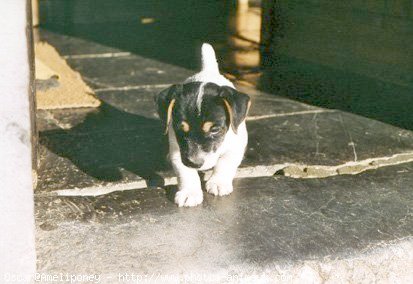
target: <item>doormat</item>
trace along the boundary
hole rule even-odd
[[[71,69],[64,59],[58,53],[54,47],[44,42],[39,42],[35,44],[35,62],[36,84],[36,100],[38,109],[58,109],[69,108],[92,107],[99,107],[100,101],[96,97],[93,91],[82,79],[79,73]]]

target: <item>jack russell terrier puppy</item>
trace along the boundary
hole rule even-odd
[[[222,196],[230,194],[233,190],[232,183],[238,167],[242,161],[248,140],[248,136],[245,121],[250,105],[250,99],[248,95],[238,92],[232,83],[219,73],[219,69],[214,50],[211,45],[204,43],[202,47],[202,71],[188,78],[181,84],[176,84],[164,90],[155,97],[158,108],[158,112],[169,141],[169,157],[178,178],[178,191],[175,196],[175,203],[180,207],[184,206],[188,207],[200,205],[203,200],[203,193],[201,187],[201,182],[197,171],[203,171],[213,168],[213,173],[206,183],[206,191],[214,195]]]

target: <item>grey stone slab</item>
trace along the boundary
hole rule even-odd
[[[156,107],[154,100],[155,95],[162,91],[165,87],[148,86],[140,89],[136,89],[115,91],[111,90],[107,91],[100,91],[96,94],[99,99],[106,104],[122,112],[133,114],[152,119],[158,119]],[[249,114],[250,117],[273,115],[279,116],[309,111],[323,111],[322,109],[291,100],[257,91],[253,89],[244,87],[240,90],[250,95],[252,104]],[[101,111],[99,109],[91,108],[79,108],[75,109],[38,110],[37,118],[38,130],[43,131],[58,128],[71,128],[84,122],[87,116]],[[93,126],[89,123],[89,127]]]
[[[248,122],[249,140],[248,149],[243,165],[263,165],[289,163],[320,165],[336,165],[348,162],[380,157],[384,157],[413,150],[413,133],[408,131],[376,121],[351,114],[340,112],[329,112],[302,115],[279,117]]]
[[[110,185],[114,182],[125,183],[145,179],[151,184],[160,182],[160,173],[165,173],[164,176],[173,176],[166,158],[167,146],[165,136],[163,136],[157,116],[153,96],[161,90],[160,88],[147,88],[139,90],[99,92],[98,96],[103,102],[102,107],[95,109],[51,110],[38,112],[38,124],[40,132],[41,156],[41,168],[37,190],[41,191],[45,190],[68,189]],[[253,103],[251,114],[266,115],[287,113],[311,109],[311,107],[273,96],[262,96],[252,95]]]
[[[123,152],[110,150],[112,153],[117,154],[119,159],[117,164],[114,164],[113,156],[109,157],[102,154],[102,147],[97,147],[95,153],[99,151],[99,156],[93,157],[84,154],[80,158],[75,155],[62,151],[55,153],[42,144],[39,148],[40,162],[41,166],[38,172],[38,180],[36,192],[48,192],[56,190],[72,190],[92,187],[97,188],[101,187],[125,184],[144,180],[145,173],[133,164],[140,160],[133,156],[129,157],[121,156]],[[158,184],[162,184],[162,179],[152,172],[150,176],[145,180],[148,187],[153,183]],[[69,147],[68,142],[73,143],[73,141],[68,141],[61,146]],[[95,151],[85,148],[91,155]],[[72,150],[79,150],[79,147],[74,146]],[[78,144],[85,145],[83,141]],[[124,136],[130,133],[123,133]]]
[[[150,184],[163,185],[161,176],[169,177],[174,175],[166,159],[167,151],[166,137],[162,135],[153,100],[153,95],[158,92],[159,88],[144,89],[118,92],[100,92],[99,97],[104,103],[99,109],[81,109],[75,110],[41,111],[39,119],[41,154],[41,167],[38,190],[70,189],[136,181],[144,179]],[[274,96],[252,94],[253,106],[251,115],[282,115],[277,117],[248,121],[249,137],[249,145],[241,167],[286,164],[327,165],[334,166],[352,161],[358,161],[371,158],[385,157],[413,150],[413,136],[411,132],[358,116],[339,112],[314,113],[291,115],[284,114],[306,111],[320,110]]]
[[[172,187],[165,189],[124,191],[96,197],[36,197],[38,271],[81,272],[91,271],[108,275],[120,273],[203,273],[225,277],[229,274],[270,273],[279,271],[283,266],[315,261],[316,266],[329,259],[366,259],[365,265],[375,270],[383,267],[368,266],[376,260],[370,253],[371,248],[384,247],[381,253],[392,253],[390,244],[398,241],[411,239],[413,232],[413,216],[411,210],[413,203],[413,163],[369,171],[356,176],[339,176],[323,179],[258,178],[237,180],[235,190],[230,196],[221,198],[205,194],[205,202],[196,208],[186,209],[176,207],[171,200],[176,189]],[[344,265],[343,269],[351,269]]]
[[[39,28],[38,35],[39,40],[47,42],[56,48],[60,55],[65,56],[76,55],[109,53],[126,52],[123,50],[104,45],[88,40],[83,39],[78,37],[68,35],[56,33],[45,29]]]
[[[39,176],[38,190],[47,190],[105,185],[109,182],[130,181],[139,180],[143,177],[147,179],[158,179],[158,172],[166,169],[166,149],[165,136],[161,135],[160,125],[159,121],[119,110],[104,103],[99,109],[89,112],[82,122],[68,129],[56,128],[40,132],[40,142],[42,146],[41,157],[41,168]],[[76,120],[77,110],[72,110],[70,116]],[[71,123],[63,120],[65,125]],[[58,121],[60,116],[56,115]]]
[[[99,99],[123,111],[141,115],[146,117],[157,118],[156,107],[154,101],[154,96],[164,89],[164,87],[160,88],[154,87],[149,87],[138,90],[120,91],[97,92]],[[251,96],[252,105],[249,114],[250,116],[277,115],[287,114],[305,111],[318,110],[321,109],[304,104],[272,95],[264,94],[258,94],[252,90],[243,88],[242,90]]]
[[[251,99],[251,107],[249,111],[249,116],[252,120],[257,116],[280,116],[309,111],[323,110],[318,108],[308,105],[289,100],[277,96],[267,95],[265,96],[256,96],[250,95]]]
[[[82,74],[82,75],[92,87],[98,88],[115,87],[121,87],[139,85],[154,85],[179,83],[194,73],[194,72],[180,67],[168,64],[148,58],[136,55],[127,56],[112,58],[88,58],[80,59],[72,58],[67,60],[70,66]]]
[[[78,108],[74,109],[66,109],[44,110],[36,110],[37,123],[37,127],[39,131],[44,131],[62,128],[65,129],[69,129],[83,122],[87,116],[97,112],[98,110],[95,108]]]
[[[108,104],[120,110],[125,112],[134,114],[153,119],[158,119],[155,101],[154,102],[155,95],[167,87],[149,87],[136,90],[120,91],[116,91],[98,92],[98,98]]]

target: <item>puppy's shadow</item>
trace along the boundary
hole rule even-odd
[[[170,185],[162,187],[165,189],[165,190],[167,198],[169,201],[174,202],[174,199],[176,194],[178,190],[178,186],[176,185]],[[205,191],[205,185],[206,181],[205,180],[205,176],[206,176],[204,172],[199,172],[198,174],[200,178],[203,191]]]
[[[169,201],[174,202],[174,199],[176,194],[178,190],[178,189],[177,185],[167,185],[169,186],[164,186],[165,192],[166,192],[166,196]]]
[[[97,179],[107,181],[118,181],[123,178],[121,168],[143,178],[152,186],[163,186],[163,180],[158,172],[170,169],[166,160],[167,142],[162,133],[159,120],[125,112],[103,103],[98,109],[87,114],[83,122],[67,130],[60,129],[40,132],[40,143],[59,156],[68,158],[83,172]]]

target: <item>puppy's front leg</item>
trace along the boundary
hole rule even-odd
[[[233,191],[233,187],[232,183],[234,178],[236,174],[237,169],[241,162],[243,157],[243,152],[234,151],[227,153],[220,157],[213,171],[212,175],[206,184],[206,188],[207,192],[212,194],[221,196],[228,195]]]
[[[200,179],[197,170],[186,167],[181,161],[179,156],[175,159],[171,159],[175,172],[178,177],[178,191],[175,196],[175,203],[180,207],[184,206],[189,207],[196,206],[202,203],[203,199],[203,194]]]
[[[201,186],[201,182],[197,170],[188,167],[183,164],[181,159],[181,155],[174,131],[170,127],[169,132],[169,153],[171,162],[175,172],[178,178],[178,191],[175,196],[174,200],[176,204],[180,207],[191,207],[196,206],[202,203],[203,199],[203,194]]]

